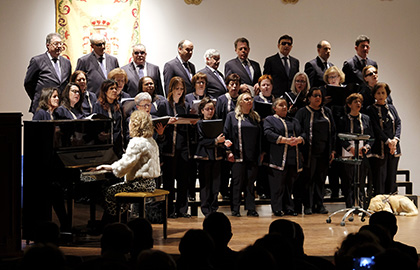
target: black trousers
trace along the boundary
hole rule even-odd
[[[255,210],[255,204],[254,185],[258,172],[258,168],[257,163],[253,162],[246,161],[244,162],[237,162],[233,163],[232,168],[232,190],[231,199],[232,203],[231,210],[239,212],[241,201],[242,196],[241,195],[242,191],[244,192],[245,200],[245,210]]]
[[[181,152],[176,152],[174,157],[170,157],[166,156],[163,157],[163,164],[162,168],[163,172],[163,189],[170,191],[168,198],[168,214],[179,213],[183,214],[187,213],[188,207],[188,201],[187,197],[188,183],[189,178],[188,175],[188,160],[186,160]],[[175,199],[175,179],[177,184],[176,201],[175,208],[173,202]]]
[[[272,168],[268,168],[268,181],[270,186],[271,198],[271,207],[273,212],[280,211],[294,210],[294,206],[293,201],[291,197],[293,184],[298,176],[296,165],[291,166],[286,166],[283,171]]]
[[[304,182],[304,192],[303,203],[305,208],[319,208],[323,206],[323,199],[325,192],[325,182],[328,170],[329,162],[328,157],[322,156],[317,157],[311,157],[310,163],[310,167],[303,170],[304,176],[303,180]]]
[[[218,196],[220,184],[221,164],[222,161],[206,160],[199,160],[198,163],[199,172],[200,192],[201,209],[202,213],[206,216],[213,212],[216,212],[218,209]]]
[[[399,157],[396,157],[385,151],[384,159],[375,158],[371,158],[373,180],[374,192],[375,195],[382,194],[389,194],[393,193],[397,191],[396,176],[399,161]]]

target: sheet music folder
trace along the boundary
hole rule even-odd
[[[331,100],[330,104],[333,105],[342,106],[346,104],[345,102],[347,97],[351,94],[353,93],[357,93],[358,91],[358,86],[356,85],[350,85],[350,84],[346,86],[341,86],[327,85],[326,88],[326,96],[331,96]]]
[[[175,123],[176,124],[191,124],[192,122],[196,122],[201,119],[200,118],[199,115],[195,114],[178,114],[175,116],[177,120]]]
[[[153,125],[156,126],[158,122],[159,123],[162,123],[163,126],[167,125],[167,124],[171,117],[169,116],[162,116],[164,117],[160,117],[152,118]]]
[[[254,101],[254,110],[260,115],[261,119],[263,119],[270,115],[273,115],[272,104],[273,103],[265,103],[257,101]]]
[[[223,120],[221,119],[217,119],[213,120],[203,120],[202,129],[205,137],[210,138],[215,138],[219,136],[223,131]]]

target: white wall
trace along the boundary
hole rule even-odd
[[[379,63],[380,81],[385,81],[391,86],[394,102],[403,121],[402,144],[403,155],[400,161],[400,168],[410,170],[415,184],[415,193],[420,195],[420,180],[415,179],[420,173],[420,167],[417,163],[417,154],[420,150],[418,136],[420,129],[417,124],[417,117],[420,113],[420,93],[416,84],[420,63],[420,55],[419,51],[420,37],[418,33],[420,4],[419,0],[393,0],[389,1],[373,0],[301,0],[295,5],[284,5],[281,0],[203,0],[201,6],[186,5],[183,0],[141,0],[141,40],[148,48],[148,61],[159,65],[162,71],[165,62],[175,57],[177,43],[182,39],[191,39],[196,46],[192,60],[198,69],[204,67],[203,54],[207,48],[217,48],[221,53],[221,68],[223,72],[225,62],[235,56],[233,42],[237,37],[244,36],[250,40],[251,49],[250,58],[263,64],[265,58],[277,52],[276,44],[279,37],[286,33],[294,36],[294,46],[291,54],[301,60],[301,71],[305,62],[316,56],[316,45],[319,40],[328,39],[332,45],[331,61],[341,67],[344,60],[354,55],[354,40],[360,34],[367,34],[371,39],[371,50],[370,57]],[[0,112],[22,112],[25,120],[30,120],[31,114],[27,113],[30,101],[23,88],[23,81],[29,60],[33,56],[45,51],[45,35],[55,30],[54,18],[55,14],[53,0],[26,1],[22,0],[0,0],[0,33],[2,37],[0,48],[1,69],[0,92]]]

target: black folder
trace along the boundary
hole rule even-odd
[[[164,117],[160,117],[152,118],[153,125],[156,126],[158,122],[159,123],[162,123],[163,127],[164,126],[167,124],[171,117],[169,116],[162,116]]]
[[[273,115],[272,104],[273,103],[265,103],[257,101],[254,101],[254,109],[260,116],[262,120],[268,116]]]
[[[341,86],[327,85],[326,88],[326,96],[331,96],[331,100],[330,105],[335,105],[342,106],[346,104],[345,102],[347,97],[351,94],[353,93],[357,93],[359,89],[358,85],[356,84],[350,84],[346,86]]]
[[[221,119],[216,119],[214,120],[203,120],[202,125],[202,130],[206,138],[217,138],[223,131],[223,120]]]

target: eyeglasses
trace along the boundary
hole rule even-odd
[[[287,42],[283,41],[282,43],[281,41],[281,45],[286,46],[284,45],[292,46],[292,43],[291,42]]]
[[[371,72],[365,75],[365,77],[367,77],[372,76],[377,74],[377,72]]]
[[[322,95],[320,94],[316,94],[312,95],[312,97],[317,98],[318,97],[322,97]]]
[[[339,77],[336,75],[332,75],[327,77],[329,78],[327,79],[335,79]]]
[[[52,46],[56,47],[60,47],[64,45],[64,43],[62,42],[56,42],[52,43],[50,43]]]
[[[147,53],[144,51],[136,51],[132,53],[136,54],[134,55],[139,55],[137,54],[143,55]]]
[[[250,97],[242,99],[247,102],[252,101],[252,98]]]
[[[106,45],[106,42],[104,42],[100,43],[92,44],[98,47],[101,47]]]
[[[77,90],[69,90],[75,94],[79,94],[80,96],[80,92]]]
[[[231,83],[230,81],[228,85],[232,87],[235,86],[239,85],[239,82],[233,81],[231,81]]]
[[[153,105],[149,104],[145,104],[143,105],[138,105],[138,107],[145,108],[149,108]]]
[[[203,81],[197,81],[196,84],[203,85],[206,83]]]
[[[306,83],[306,80],[297,80],[294,82],[302,84]]]

